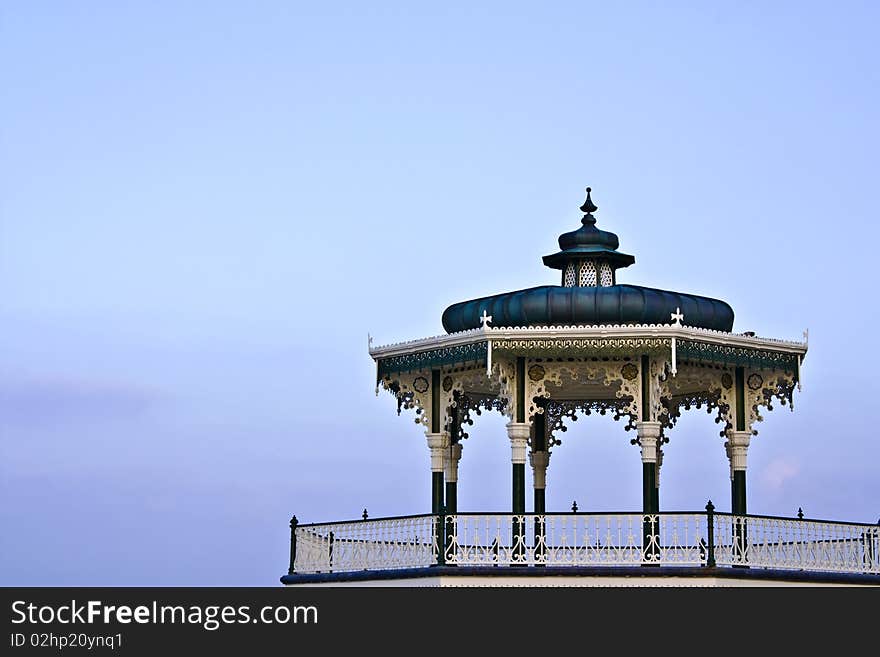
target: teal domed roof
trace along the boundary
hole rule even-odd
[[[453,304],[444,311],[442,321],[445,330],[450,333],[478,328],[482,325],[480,318],[485,314],[494,317],[493,325],[499,327],[659,324],[668,324],[672,313],[680,309],[688,326],[731,332],[735,313],[726,302],[713,298],[634,285],[618,285],[615,271],[635,263],[634,256],[618,252],[619,240],[617,234],[597,228],[594,213],[598,209],[591,199],[591,188],[587,187],[587,201],[579,208],[585,213],[579,229],[560,235],[559,240],[560,252],[543,257],[544,265],[562,271],[562,284],[558,286],[541,286],[483,297]]]

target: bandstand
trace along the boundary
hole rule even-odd
[[[369,348],[375,362],[377,387],[395,396],[399,411],[412,412],[425,433],[430,456],[430,514],[307,524],[291,519],[291,556],[288,574],[281,578],[286,585],[521,586],[880,584],[880,529],[877,525],[752,515],[747,512],[747,455],[765,411],[792,405],[808,343],[733,332],[734,312],[723,300],[617,282],[619,270],[634,264],[635,258],[619,251],[618,235],[598,228],[589,187],[580,228],[559,236],[559,251],[542,259],[545,265],[560,272],[560,285],[547,285],[460,302],[447,307],[441,320],[447,335]],[[545,509],[545,487],[551,456],[567,421],[593,413],[611,414],[631,436],[642,463],[642,509],[619,513],[561,512]],[[663,450],[683,410],[708,409],[717,422],[719,451],[723,446],[730,466],[731,501],[688,512],[660,510]],[[511,451],[511,505],[507,512],[476,512],[458,509],[457,482],[463,442],[475,416],[485,410],[504,414]],[[526,491],[526,467],[532,468],[532,492]]]

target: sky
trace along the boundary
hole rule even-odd
[[[0,13],[0,393],[0,585],[276,585],[287,566],[290,515],[311,522],[430,511],[430,463],[423,432],[387,393],[376,398],[366,334],[380,344],[440,334],[443,308],[465,299],[559,281],[540,258],[557,250],[557,235],[578,227],[585,185],[592,186],[599,227],[616,233],[637,264],[619,273],[619,281],[726,299],[736,311],[735,331],[796,340],[809,328],[809,349],[794,407],[767,412],[749,451],[749,511],[875,523],[880,515],[876,452],[876,265],[880,74],[876,2],[547,3],[43,2],[5,2]],[[553,454],[547,478],[547,510],[635,511],[641,508],[640,456],[621,424],[604,417],[575,422]],[[665,450],[660,503],[665,510],[730,509],[729,469],[717,425],[703,411],[690,411],[672,432]],[[459,508],[476,512],[510,509],[510,449],[502,418],[483,414],[469,433],[460,463]]]

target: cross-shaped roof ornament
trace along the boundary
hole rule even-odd
[[[671,320],[673,320],[673,326],[682,326],[681,322],[684,318],[684,315],[680,312],[680,308],[676,307],[676,312],[671,314]]]
[[[486,310],[484,309],[482,316],[479,318],[483,328],[488,328],[488,323],[492,321],[492,316],[487,314]]]

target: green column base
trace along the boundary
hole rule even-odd
[[[643,462],[643,512],[644,516],[656,514],[658,510],[655,505],[658,500],[658,495],[656,483],[656,464],[652,462]],[[656,543],[659,532],[659,518],[656,524],[644,518],[643,523],[643,558],[656,558],[659,553]],[[659,566],[659,561],[641,564],[648,567]]]
[[[734,516],[745,516],[747,513],[746,498],[746,472],[743,470],[734,470],[731,487],[732,501],[731,507]],[[744,547],[748,545],[748,534],[746,524],[739,524],[734,527],[734,554],[742,556],[744,551]],[[747,563],[738,563],[733,567],[742,568],[748,568]],[[748,559],[746,551],[744,558]]]

